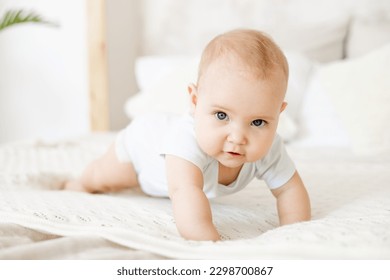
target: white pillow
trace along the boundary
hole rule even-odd
[[[192,82],[196,82],[199,57],[167,56],[149,56],[138,58],[136,65],[136,74],[138,85],[142,90],[126,102],[125,111],[128,117],[133,118],[140,114],[151,112],[163,112],[182,113],[188,111],[189,101],[187,91],[188,84]],[[290,65],[290,77],[286,97],[288,104],[286,111],[281,116],[278,129],[278,133],[287,141],[293,140],[298,130],[297,122],[299,117],[303,95],[305,91],[312,66],[312,62],[307,58],[301,54],[294,52],[285,52]]]
[[[313,68],[314,65],[312,61],[302,54],[297,52],[289,51],[284,51],[289,64],[289,77],[288,86],[286,94],[286,100],[288,104],[286,111],[293,119],[298,124],[301,113],[304,96],[307,87],[309,83]]]
[[[350,24],[348,36],[346,43],[346,57],[350,58],[355,57],[365,54],[390,42],[390,1],[377,1],[377,2],[366,0],[361,3],[360,4]]]
[[[322,67],[319,74],[322,83],[345,127],[350,139],[353,150],[360,155],[373,155],[390,152],[390,131],[388,127],[390,118],[390,44],[387,45],[359,58],[332,63]]]
[[[338,17],[332,17],[322,20],[315,20],[311,22],[296,21],[295,23],[293,18],[297,19],[297,15],[295,13],[287,24],[281,18],[278,28],[273,27],[268,31],[282,48],[289,49],[301,52],[308,56],[310,59],[321,62],[327,62],[343,58],[344,42],[347,34],[348,26],[348,17],[345,15]]]
[[[337,0],[317,0],[313,1],[301,0],[278,1],[262,0],[247,0],[243,1],[231,0],[219,0],[207,1],[189,0],[185,1],[167,0],[161,1],[145,0],[141,4],[142,8],[141,13],[143,31],[142,35],[141,52],[145,54],[151,54],[166,55],[174,53],[187,55],[197,53],[216,35],[235,28],[254,28],[267,32],[285,49],[291,49],[306,53],[313,59],[324,62],[342,58],[343,54],[343,45],[348,29],[350,12],[348,0],[343,1]]]
[[[138,87],[140,91],[146,90],[154,85],[164,79],[172,73],[180,71],[180,69],[186,68],[188,64],[193,64],[195,69],[200,58],[195,56],[194,57],[181,55],[173,55],[165,56],[152,55],[148,56],[142,56],[137,58],[135,64],[135,74]],[[192,82],[192,75],[191,80]]]
[[[294,141],[294,145],[298,146],[307,147],[350,147],[348,136],[345,129],[335,108],[320,81],[318,73],[321,65],[317,65],[313,70],[307,89],[304,95],[304,100],[302,106],[300,121],[300,130],[296,141]]]
[[[143,81],[137,80],[138,84],[144,88],[134,96],[128,99],[125,105],[125,111],[128,117],[132,119],[140,114],[151,112],[162,112],[183,113],[188,111],[189,107],[189,99],[187,91],[188,85],[193,82],[196,82],[197,74],[198,59],[189,57],[184,60],[181,58],[162,56],[164,57],[150,57],[138,61],[138,73],[136,78],[143,77]]]

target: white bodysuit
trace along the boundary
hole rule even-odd
[[[164,156],[168,154],[177,156],[189,161],[199,167],[204,177],[204,193],[210,198],[233,193],[242,189],[255,177],[264,180],[270,189],[278,188],[287,182],[294,175],[295,167],[285,149],[281,138],[276,134],[270,150],[265,157],[255,162],[244,164],[236,180],[228,186],[218,184],[218,161],[204,153],[198,146],[195,136],[193,118],[189,115],[151,114],[136,118],[129,126],[119,132],[115,144],[116,154],[120,162],[131,162],[135,168],[141,188],[146,193],[150,195],[168,197],[168,190]]]

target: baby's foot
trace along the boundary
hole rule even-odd
[[[83,185],[79,181],[75,180],[70,180],[72,181],[68,181],[64,182],[63,186],[63,190],[71,191],[86,192],[88,192],[87,191]]]

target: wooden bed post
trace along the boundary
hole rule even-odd
[[[109,107],[108,84],[107,48],[106,35],[106,0],[87,0],[87,22],[88,44],[89,74],[89,95],[90,117],[90,126],[92,131],[105,131],[109,130]]]

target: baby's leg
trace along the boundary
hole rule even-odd
[[[112,144],[104,155],[89,164],[84,171],[80,179],[73,181],[66,182],[64,186],[64,190],[85,191],[94,193],[101,192],[107,192],[118,191],[130,187],[135,187],[139,185],[136,173],[132,164],[130,163],[121,163],[117,158],[114,144]]]

